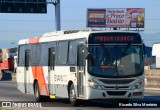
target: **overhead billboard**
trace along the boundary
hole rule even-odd
[[[88,25],[87,23],[88,27],[106,27],[106,10],[104,9],[97,9],[99,10],[95,9],[96,10],[92,9],[88,9]]]
[[[0,13],[47,13],[47,6],[46,2],[48,1],[44,0],[1,0],[0,3]]]
[[[106,9],[88,9],[87,12],[87,27],[106,27],[110,28],[114,27],[123,28],[144,28],[145,11],[145,9],[143,8],[110,8]]]

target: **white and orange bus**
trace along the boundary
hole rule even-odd
[[[44,96],[50,96],[50,98],[69,98],[72,105],[76,105],[79,104],[79,100],[102,99],[117,99],[144,98],[144,52],[144,48],[145,48],[140,35],[136,32],[116,31],[59,31],[57,32],[52,32],[44,34],[42,37],[38,37],[25,39],[19,41],[18,54],[17,79],[17,88],[21,91],[25,93],[34,94],[37,101],[42,101]]]

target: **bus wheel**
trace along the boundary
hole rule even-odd
[[[42,101],[42,96],[40,94],[38,83],[39,82],[35,82],[34,90],[34,94],[37,101],[40,102]]]
[[[76,95],[74,86],[75,85],[71,84],[69,94],[69,99],[72,106],[78,106],[79,104],[79,102],[77,98],[76,100]]]

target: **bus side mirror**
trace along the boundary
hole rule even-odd
[[[91,54],[87,54],[86,59],[88,60],[92,59],[92,55]]]
[[[88,49],[85,45],[84,47],[84,56],[87,60],[87,57],[89,53],[88,54]]]
[[[91,66],[94,66],[94,62],[93,57],[91,54],[88,54],[86,58],[90,63]]]
[[[146,54],[146,47],[144,43],[143,44],[143,52],[145,56]]]

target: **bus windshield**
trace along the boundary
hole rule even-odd
[[[90,57],[88,60],[88,72],[92,75],[96,76],[109,77],[129,77],[141,75],[143,72],[143,57],[142,46],[138,45],[117,45],[113,46],[105,45],[90,45],[89,48]]]

